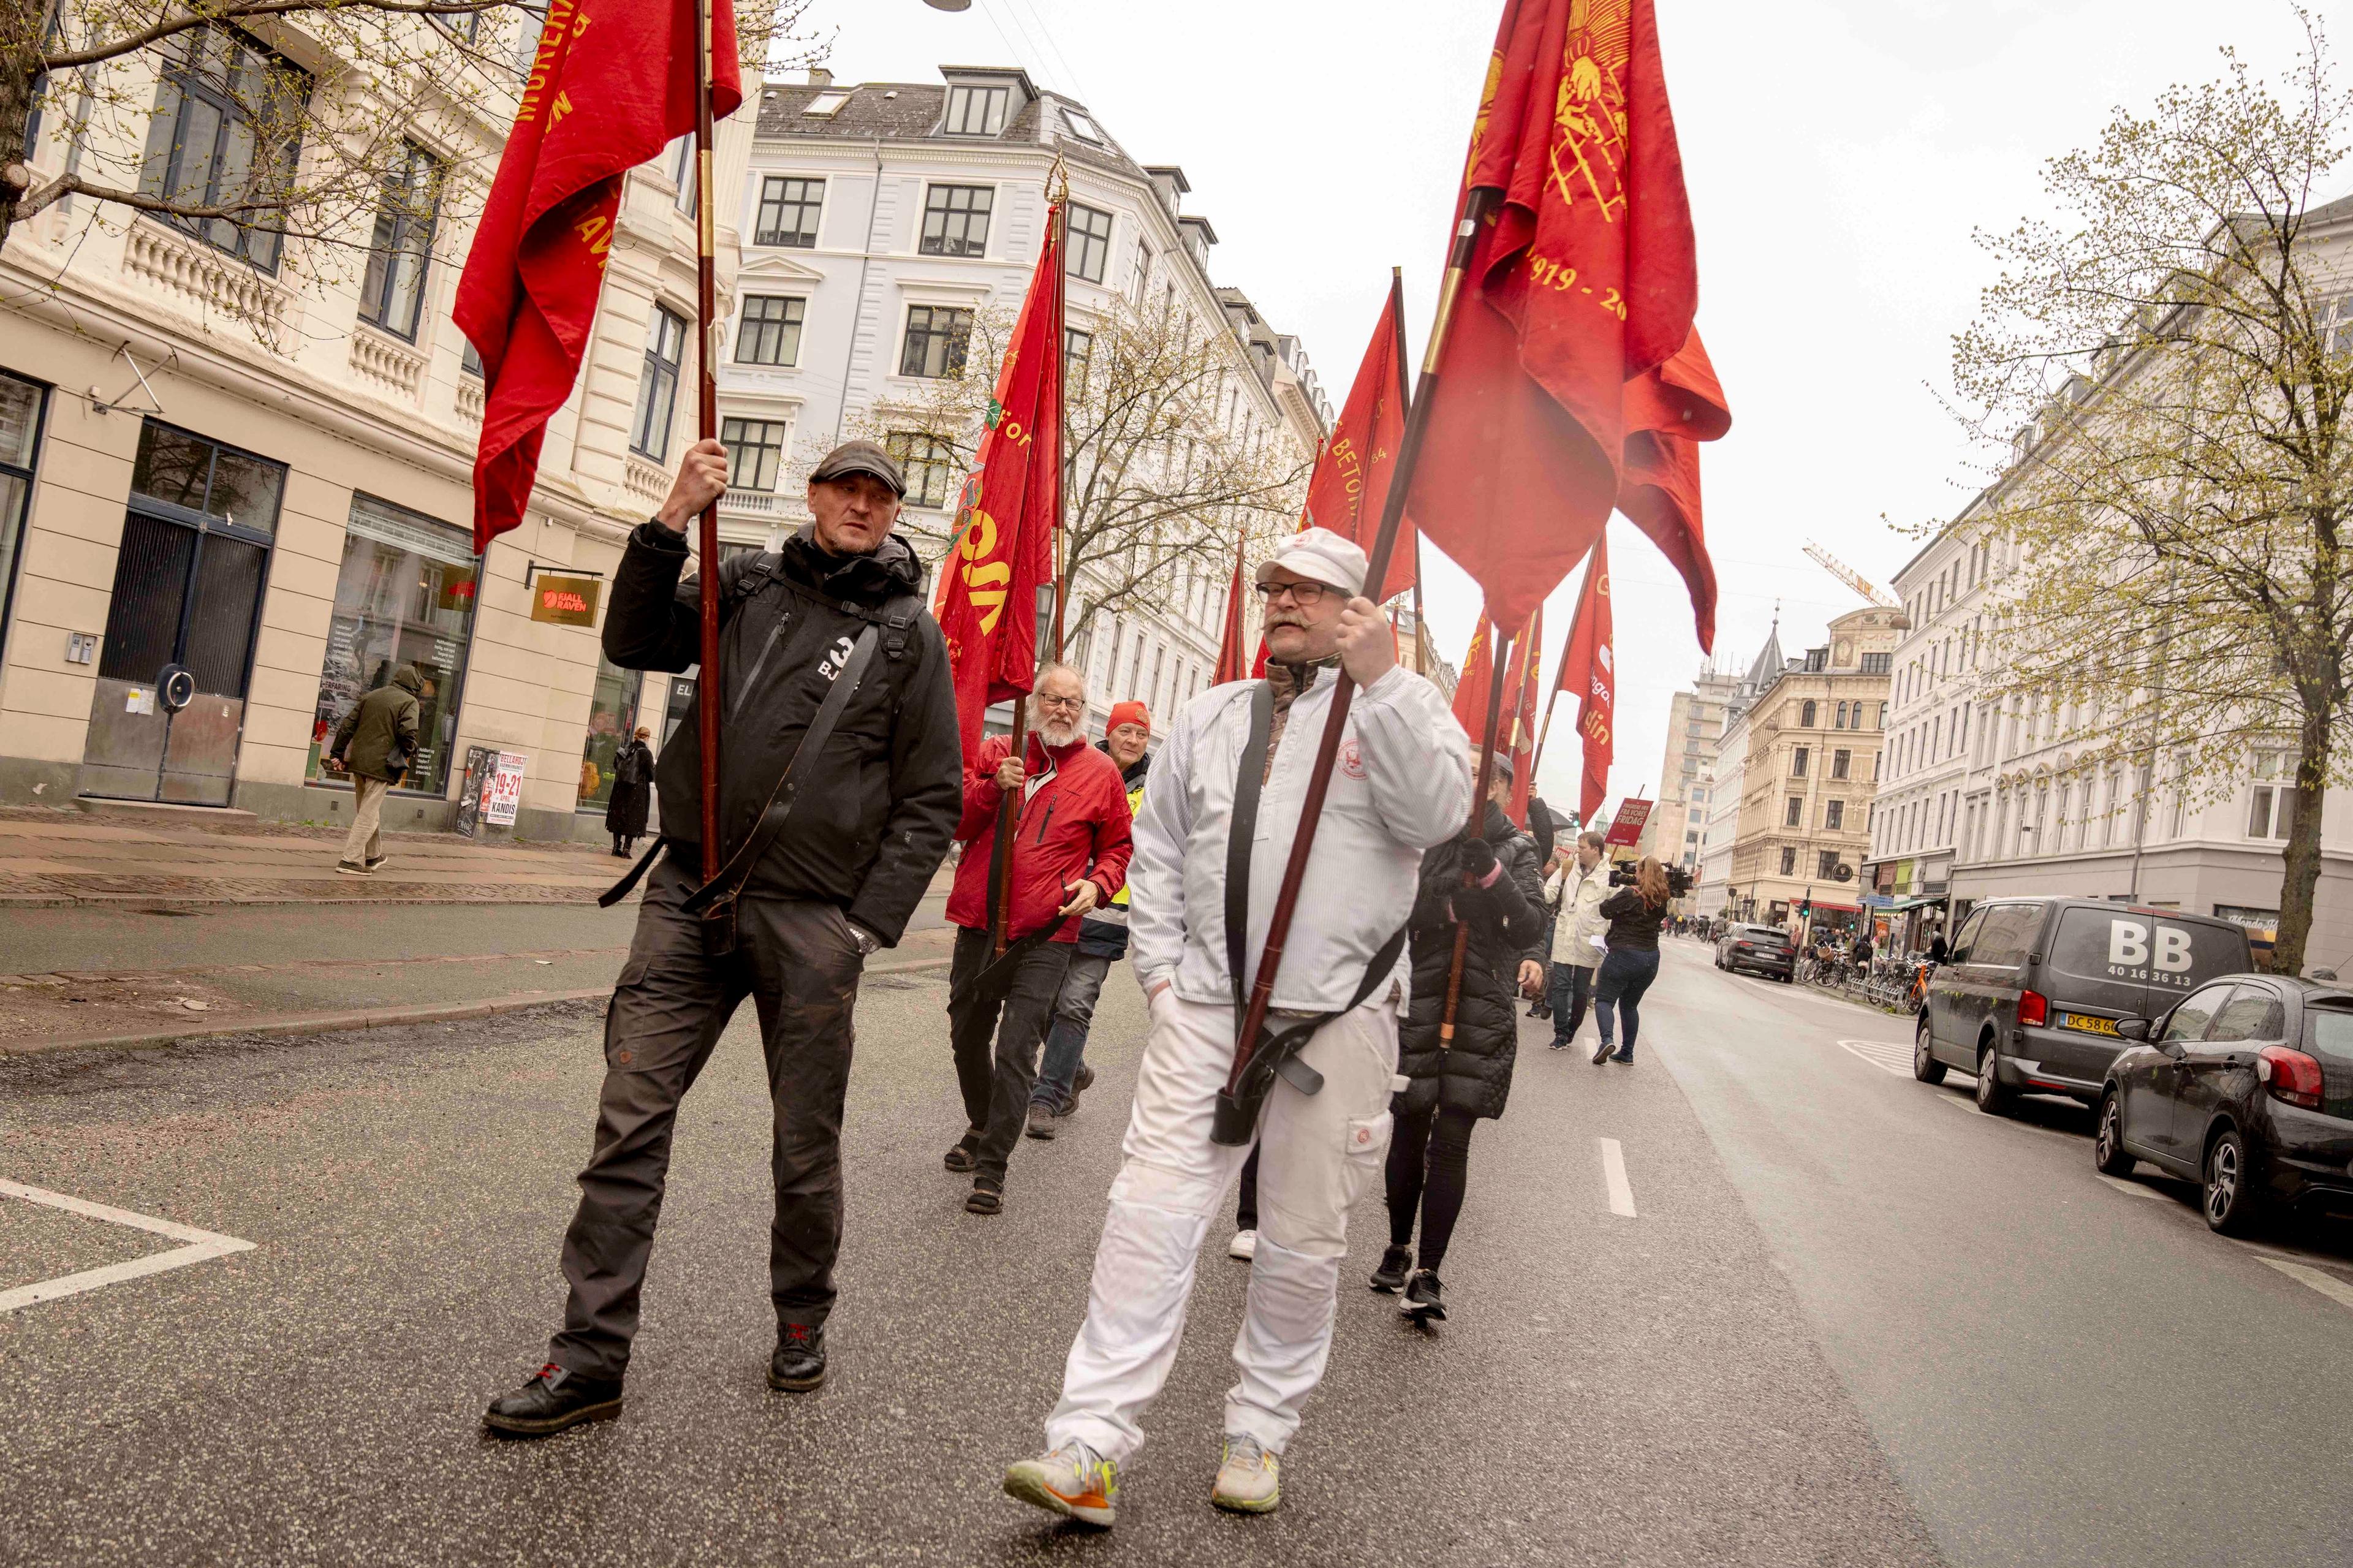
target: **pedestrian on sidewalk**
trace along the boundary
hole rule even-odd
[[[1568,1048],[1587,1011],[1596,971],[1603,956],[1602,940],[1609,923],[1599,909],[1609,891],[1602,834],[1588,830],[1576,838],[1573,857],[1557,867],[1544,885],[1546,897],[1558,907],[1550,946],[1549,988],[1554,1000],[1553,1050]]]
[[[1553,868],[1559,825],[1547,803],[1532,793],[1526,809],[1527,830],[1535,845],[1535,859],[1539,879],[1548,878]],[[1540,988],[1536,996],[1527,1005],[1527,1016],[1545,1020],[1555,1016],[1549,984]],[[1552,941],[1550,901],[1539,913],[1547,921],[1543,944],[1548,951]]]
[[[1076,945],[1054,1005],[1028,1115],[1028,1135],[1040,1140],[1055,1137],[1055,1121],[1074,1111],[1078,1097],[1095,1077],[1082,1058],[1093,1012],[1111,964],[1126,955],[1129,890],[1124,883],[1108,904],[1087,912],[1082,919]],[[1112,706],[1102,749],[1119,770],[1132,816],[1141,801],[1149,764],[1150,718],[1144,703],[1133,700]]]
[[[1248,968],[1261,953],[1341,668],[1357,686],[1271,998],[1274,1013],[1239,1103],[1257,1130],[1262,1206],[1212,1504],[1233,1511],[1267,1512],[1279,1503],[1279,1459],[1328,1360],[1349,1206],[1377,1174],[1388,1143],[1405,932],[1422,850],[1459,832],[1471,802],[1467,742],[1435,685],[1398,667],[1390,627],[1361,591],[1368,565],[1362,549],[1326,529],[1291,534],[1256,576],[1270,659],[1265,679],[1214,686],[1183,708],[1149,775],[1136,828],[1129,955],[1151,1013],[1132,1113],[1096,1255],[1085,1321],[1071,1346],[1043,1455],[1009,1467],[1004,1487],[1016,1499],[1102,1526],[1114,1521],[1118,1468],[1142,1443],[1140,1422],[1174,1363],[1200,1247],[1250,1150],[1211,1138],[1231,1063]],[[1296,1043],[1296,1061],[1321,1077],[1314,1094],[1271,1073]]]
[[[533,1437],[617,1414],[680,1105],[742,1001],[756,1005],[775,1121],[769,1282],[779,1331],[768,1385],[798,1393],[822,1384],[843,1208],[839,1142],[859,981],[867,956],[897,942],[946,850],[956,822],[962,748],[945,644],[923,601],[924,575],[913,548],[893,531],[905,488],[897,464],[878,445],[851,441],[819,460],[807,488],[812,521],[774,552],[744,552],[722,563],[722,873],[707,887],[702,877],[699,704],[694,701],[657,765],[663,855],[643,858],[614,892],[623,893],[650,869],[634,937],[606,1018],[606,1061],[593,1150],[561,1256],[568,1305],[539,1373],[486,1411],[486,1426]],[[622,668],[684,671],[700,660],[700,611],[683,528],[726,490],[727,449],[710,439],[691,447],[662,510],[632,531],[616,574],[602,648]]]
[[[635,853],[635,840],[646,832],[656,759],[649,744],[651,729],[639,725],[631,739],[620,747],[614,759],[614,781],[606,816],[606,827],[614,836],[613,854],[623,858]]]
[[[1658,975],[1660,963],[1659,940],[1672,896],[1665,870],[1656,857],[1644,857],[1638,865],[1634,883],[1616,889],[1601,904],[1599,913],[1609,921],[1606,940],[1609,948],[1594,984],[1594,1008],[1599,1040],[1592,1059],[1597,1065],[1607,1059],[1630,1065],[1638,1033],[1640,1002]],[[1612,1051],[1613,1016],[1622,1015],[1623,1045]]]
[[[1399,1070],[1409,1081],[1390,1101],[1396,1129],[1384,1173],[1391,1240],[1369,1282],[1379,1293],[1403,1292],[1400,1311],[1419,1323],[1447,1317],[1440,1272],[1466,1194],[1469,1142],[1478,1120],[1501,1117],[1507,1100],[1516,1055],[1517,996],[1539,989],[1544,977],[1541,889],[1533,840],[1504,814],[1512,788],[1509,757],[1499,752],[1482,826],[1433,849],[1423,858],[1410,929],[1411,1001],[1400,1032]],[[1440,1035],[1460,929],[1469,927],[1450,1039]],[[1412,1247],[1419,1220],[1419,1258]]]
[[[388,683],[364,694],[342,721],[332,738],[327,760],[330,770],[351,776],[353,785],[353,816],[336,869],[345,875],[372,875],[386,859],[381,851],[381,812],[385,795],[404,775],[417,749],[422,679],[414,665],[402,664],[393,672]]]
[[[1031,722],[1022,759],[1012,756],[1009,736],[987,740],[965,777],[958,839],[968,847],[958,866],[945,913],[957,931],[952,959],[947,1005],[953,1058],[969,1125],[943,1161],[947,1171],[974,1176],[965,1209],[985,1215],[1001,1212],[1008,1158],[1031,1104],[1039,1044],[1064,980],[1083,917],[1124,891],[1131,848],[1131,808],[1115,763],[1084,741],[1085,686],[1079,670],[1050,663],[1039,675],[1028,702]],[[1012,839],[1005,951],[996,950],[997,832],[1000,804],[1008,791],[1020,791]]]

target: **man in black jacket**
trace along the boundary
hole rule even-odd
[[[780,1330],[768,1383],[797,1393],[820,1384],[842,1215],[839,1134],[852,1045],[851,1018],[863,959],[897,941],[949,846],[960,810],[961,750],[945,643],[923,602],[923,574],[910,546],[892,532],[904,489],[898,465],[873,443],[849,442],[818,463],[807,487],[813,522],[776,553],[741,554],[723,563],[721,834],[726,852],[719,887],[737,889],[730,937],[687,905],[702,885],[699,712],[693,704],[657,766],[665,857],[651,870],[633,941],[607,1016],[605,1075],[595,1145],[561,1260],[570,1289],[565,1321],[539,1373],[485,1413],[493,1431],[534,1437],[617,1414],[680,1100],[744,997],[757,1005],[775,1115],[771,1289]],[[617,573],[602,641],[607,657],[621,668],[684,671],[699,658],[698,584],[680,580],[689,557],[683,525],[725,491],[725,448],[708,440],[691,449],[662,511],[633,531]],[[838,677],[859,668],[823,746],[797,754]]]

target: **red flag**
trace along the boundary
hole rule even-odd
[[[1574,696],[1580,704],[1577,729],[1583,739],[1584,756],[1578,811],[1581,825],[1591,828],[1604,798],[1614,747],[1614,685],[1613,633],[1606,536],[1597,541],[1587,571],[1556,685],[1556,692]]]
[[[1697,288],[1689,208],[1659,54],[1652,0],[1507,0],[1470,151],[1464,187],[1499,193],[1480,234],[1438,368],[1439,385],[1409,503],[1413,521],[1482,585],[1489,611],[1511,625],[1531,613],[1599,539],[1617,497],[1628,431],[1627,386],[1680,351],[1690,338]]]
[[[1453,697],[1452,709],[1454,716],[1472,742],[1474,757],[1485,730],[1487,696],[1493,675],[1491,635],[1495,628],[1483,615],[1478,623],[1472,642],[1466,653]]]
[[[475,468],[475,549],[520,522],[533,487],[547,418],[571,395],[593,322],[626,171],[656,156],[670,141],[695,131],[697,34],[693,9],[671,0],[602,0],[592,16],[578,0],[550,0],[536,55],[461,278],[453,314],[482,361],[487,399]],[[715,119],[733,112],[743,99],[731,0],[711,0],[713,59],[711,110]]]
[[[1037,590],[1054,582],[1051,532],[1059,526],[1063,321],[1061,210],[1058,203],[1047,214],[1046,238],[999,374],[972,474],[964,487],[954,550],[945,560],[938,617],[951,658],[965,755],[977,755],[987,707],[1032,689],[1038,655]]]
[[[1703,649],[1712,646],[1717,586],[1703,537],[1698,441],[1715,438],[1730,426],[1724,395],[1695,328],[1683,348],[1663,364],[1629,385],[1626,403],[1629,424],[1618,508],[1651,540],[1685,579]]]
[[[1370,553],[1387,500],[1408,411],[1401,281],[1393,270],[1391,291],[1330,438],[1324,444],[1310,481],[1303,527],[1321,526],[1351,540]],[[1415,583],[1415,556],[1411,551],[1395,550],[1380,591],[1366,595],[1377,604],[1409,590]]]
[[[1211,684],[1220,685],[1240,680],[1250,674],[1243,643],[1244,603],[1246,593],[1243,572],[1243,543],[1238,539],[1234,566],[1226,605],[1219,657]]]
[[[1528,804],[1533,793],[1533,757],[1542,698],[1540,687],[1543,612],[1540,605],[1514,653],[1514,673],[1507,685],[1504,727],[1508,735],[1506,749],[1513,763],[1513,786],[1506,813],[1516,826],[1526,828]]]

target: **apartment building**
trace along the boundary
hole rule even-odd
[[[1638,851],[1697,873],[1725,718],[1741,685],[1739,678],[1711,664],[1702,668],[1692,689],[1672,695],[1656,804],[1638,843]]]

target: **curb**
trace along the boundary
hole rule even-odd
[[[159,1033],[77,1037],[0,1044],[0,1058],[72,1049],[117,1048],[160,1048],[186,1042],[231,1037],[267,1037],[376,1029],[427,1023],[471,1020],[544,1006],[600,999],[612,994],[610,986],[555,993],[522,993],[480,1002],[296,1015]],[[948,969],[952,960],[944,957],[871,966],[862,972],[862,975],[885,975]]]

